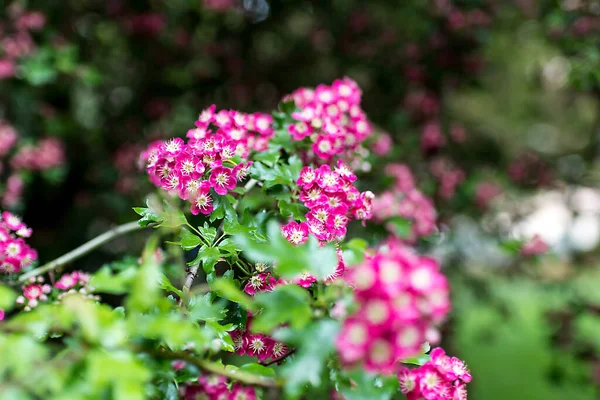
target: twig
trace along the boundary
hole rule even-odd
[[[133,231],[144,229],[144,227],[140,226],[137,221],[134,221],[115,227],[84,244],[48,263],[24,274],[18,278],[18,282],[25,282],[31,278],[52,271],[73,261],[87,254],[93,250],[118,237]]]
[[[237,381],[250,385],[260,386],[270,388],[277,388],[281,387],[283,383],[279,380],[258,375],[253,374],[239,369],[235,370],[218,363],[207,360],[199,359],[186,352],[175,352],[156,350],[147,351],[155,356],[174,360],[183,360],[207,372],[224,376]]]
[[[260,362],[261,365],[265,366],[269,366],[273,364],[278,363],[284,360],[289,356],[295,353],[296,349],[293,349],[281,356],[268,362]]]

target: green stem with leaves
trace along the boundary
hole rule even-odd
[[[57,269],[70,263],[84,256],[99,247],[111,241],[116,238],[124,235],[128,233],[146,228],[134,221],[121,225],[115,227],[80,246],[54,260],[28,272],[22,275],[18,278],[18,282],[22,283],[27,281],[32,278]]]
[[[183,285],[182,290],[184,297],[185,298],[189,292],[195,278],[196,278],[200,265],[200,263],[192,266],[187,270],[186,278]],[[211,246],[214,246],[225,236],[223,232],[224,226],[224,222],[222,222],[218,228],[216,233],[215,238],[217,238]],[[254,179],[251,179],[245,184],[244,189],[245,189],[244,194],[253,188],[258,182]],[[239,203],[237,200],[233,207],[235,209]],[[180,304],[183,304],[183,299],[180,299]]]

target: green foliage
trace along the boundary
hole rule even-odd
[[[295,285],[279,285],[269,292],[259,293],[255,296],[255,301],[258,307],[264,310],[253,320],[253,329],[260,332],[270,333],[274,328],[280,325],[288,324],[293,329],[303,329],[311,319],[312,315],[312,311],[310,306],[311,300],[307,291],[300,287]]]
[[[275,337],[286,342],[295,345],[297,349],[293,362],[285,364],[282,368],[282,375],[286,380],[285,392],[292,398],[299,398],[302,393],[304,385],[309,384],[315,386],[321,385],[322,381],[322,374],[327,359],[334,349],[334,340],[339,328],[338,322],[331,320],[318,320],[300,330],[293,330],[288,328],[282,329],[276,333]]]
[[[491,400],[512,398],[543,399],[588,399],[593,397],[593,387],[587,383],[587,369],[584,363],[576,361],[574,355],[552,343],[552,334],[558,327],[551,324],[548,315],[550,311],[558,309],[568,303],[570,295],[559,288],[536,286],[532,281],[520,279],[507,280],[496,277],[488,282],[489,295],[483,298],[477,295],[476,289],[464,281],[454,280],[453,287],[456,325],[453,345],[460,356],[469,366],[477,384],[472,386],[469,396]],[[557,374],[562,377],[559,383],[551,378]],[[498,378],[502,375],[502,383]]]
[[[304,272],[308,272],[319,279],[323,279],[334,272],[338,262],[335,247],[331,244],[320,246],[312,235],[304,245],[295,246],[289,243],[281,234],[279,224],[272,220],[267,226],[269,241],[265,243],[247,235],[236,235],[235,240],[244,250],[244,254],[253,261],[273,263],[277,265],[277,274],[287,278],[294,278]]]

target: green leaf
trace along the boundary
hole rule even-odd
[[[361,369],[355,369],[348,374],[353,383],[352,387],[348,386],[342,387],[341,391],[345,399],[350,400],[361,400],[365,399],[382,400],[389,400],[398,392],[399,386],[398,380],[394,375],[390,376],[376,376]]]
[[[183,250],[192,250],[202,244],[201,238],[197,235],[191,232],[187,228],[182,228],[181,231],[180,241],[174,244],[179,244]]]
[[[210,247],[205,245],[200,248],[196,257],[193,261],[189,262],[188,265],[196,265],[201,263],[203,269],[206,274],[214,273],[214,268],[216,264],[221,258],[221,254],[218,248]]]
[[[139,225],[145,227],[151,223],[155,223],[160,224],[162,221],[162,217],[160,216],[148,207],[147,208],[141,207],[134,207],[133,209],[136,213],[142,217],[138,222]]]
[[[209,243],[213,243],[216,237],[216,235],[217,229],[209,225],[207,221],[206,223],[205,221],[204,226],[200,227],[199,225],[198,229],[203,236],[208,242]]]
[[[190,314],[190,318],[197,320],[210,321],[208,320],[217,321],[222,320],[226,315],[226,311],[224,302],[212,302],[210,292],[205,295],[195,297],[190,300],[188,307]]]
[[[299,179],[301,170],[302,170],[303,166],[303,164],[301,160],[298,156],[294,154],[294,155],[290,156],[288,160],[289,167],[288,172],[293,182],[295,182]]]
[[[226,208],[231,206],[230,202],[223,196],[218,195],[211,190],[211,195],[213,202],[214,209],[209,218],[211,222],[225,218],[226,212]]]
[[[147,200],[147,207],[136,207],[132,209],[142,217],[138,222],[141,226],[146,226],[151,223],[156,223],[156,229],[160,226],[171,228],[175,228],[183,225],[187,225],[187,220],[183,212],[179,209],[173,206],[165,200],[162,208],[159,204],[154,204],[149,200]]]
[[[368,244],[365,240],[357,238],[353,238],[348,242],[343,245],[343,257],[344,261],[347,266],[352,266],[357,264],[363,261],[365,252],[367,251]]]
[[[420,366],[426,363],[430,359],[430,355],[428,354],[424,354],[416,357],[413,357],[402,360],[402,363],[409,364],[417,365]]]
[[[239,369],[246,372],[252,373],[252,374],[266,377],[273,378],[277,375],[274,369],[255,363],[248,364],[242,365]]]
[[[34,86],[40,86],[52,82],[57,79],[58,74],[57,70],[54,68],[51,51],[47,48],[43,48],[35,52],[34,52],[32,56],[25,58],[19,68],[24,79]]]
[[[391,224],[394,230],[394,233],[400,238],[409,238],[412,234],[412,223],[410,220],[400,217],[392,217],[387,222]]]
[[[267,151],[257,153],[254,157],[254,161],[259,161],[270,167],[273,167],[281,157],[281,147],[277,146],[269,145]]]
[[[213,332],[221,342],[221,346],[223,350],[230,352],[234,352],[235,348],[234,344],[229,332],[235,329],[235,325],[230,324],[223,326],[216,322],[209,319],[206,323],[206,327],[212,330]]]
[[[183,294],[182,290],[179,289],[174,286],[166,275],[161,273],[160,276],[160,288],[168,292],[172,292],[176,294],[179,298],[183,298]]]
[[[137,272],[137,268],[128,268],[115,274],[110,266],[105,266],[92,275],[90,281],[90,285],[95,293],[123,294],[128,292],[134,279],[135,279]]]
[[[300,395],[303,390],[303,385],[308,384],[318,387],[321,383],[322,370],[324,369],[326,360],[334,350],[334,341],[339,329],[339,322],[332,320],[320,320],[311,324],[304,329],[298,331],[287,328],[280,331],[274,336],[278,339],[295,346],[297,351],[294,357],[291,361],[284,364],[281,368],[282,374],[286,379],[285,390],[288,395],[295,397]]]
[[[291,217],[295,220],[300,221],[304,221],[306,220],[305,216],[308,210],[304,205],[294,202],[283,200],[279,200],[277,204],[280,211],[282,217],[286,219]]]
[[[312,311],[310,306],[311,298],[306,290],[296,285],[292,284],[290,285],[279,285],[269,292],[257,293],[254,298],[258,306],[262,307],[262,312],[255,317],[252,324],[253,330],[268,333],[278,326],[287,323],[294,329],[301,329],[309,323],[312,317]]]
[[[157,237],[151,236],[147,243],[142,256],[142,263],[136,276],[132,284],[132,288],[127,300],[127,306],[133,310],[146,311],[155,305],[160,295],[160,283],[161,273],[159,263],[156,257],[155,251],[157,243]]]
[[[163,221],[161,225],[162,226],[170,228],[175,228],[183,225],[187,225],[188,222],[182,210],[173,206],[168,202],[164,200],[165,207],[162,213]]]
[[[10,310],[14,306],[17,296],[16,292],[12,290],[12,289],[5,285],[0,285],[0,309]]]
[[[211,285],[211,289],[215,291],[217,295],[221,297],[229,300],[239,304],[250,310],[254,309],[253,305],[252,300],[247,294],[241,291],[239,287],[236,286],[232,280],[228,279],[219,278],[214,281]]]
[[[500,248],[509,253],[513,255],[520,254],[521,249],[523,245],[523,241],[518,239],[509,239],[500,242]]]

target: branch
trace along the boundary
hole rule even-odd
[[[268,362],[260,362],[261,365],[265,366],[269,366],[273,364],[277,363],[277,364],[284,360],[291,355],[295,353],[296,349],[293,349],[281,356]]]
[[[147,351],[157,357],[161,357],[173,360],[183,360],[207,372],[224,376],[233,380],[241,382],[248,385],[260,386],[270,388],[280,388],[283,384],[281,380],[253,374],[242,370],[229,368],[221,364],[207,360],[197,358],[185,352],[175,352],[156,350]]]
[[[115,227],[84,244],[48,263],[24,274],[18,278],[18,282],[25,282],[31,278],[55,270],[60,267],[70,263],[75,260],[89,253],[95,249],[118,237],[134,231],[144,229],[144,227],[140,226],[137,221],[134,221]]]

